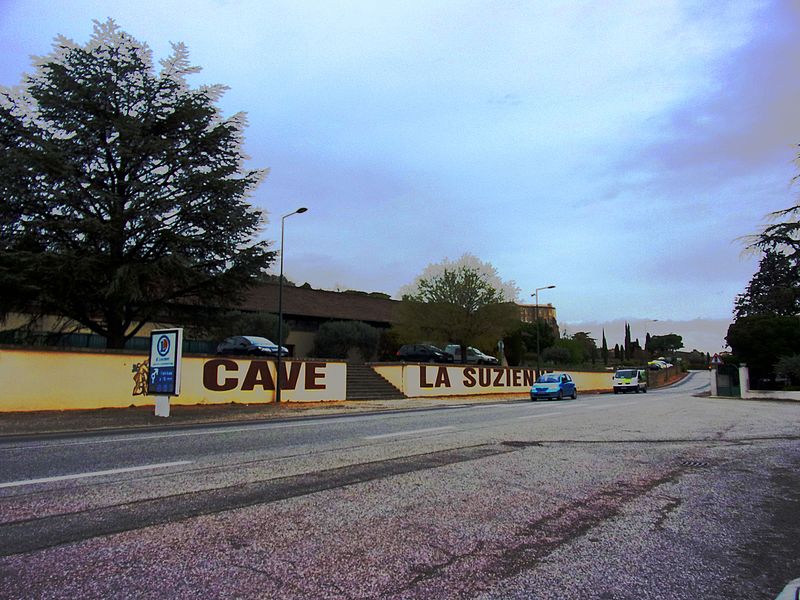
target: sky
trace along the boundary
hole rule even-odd
[[[745,253],[741,237],[758,232],[769,212],[796,204],[797,145],[800,140],[800,7],[793,1],[686,2],[663,0],[629,2],[417,0],[390,1],[288,0],[87,1],[0,0],[0,85],[16,85],[31,68],[31,56],[47,54],[59,33],[83,45],[92,34],[92,20],[114,19],[124,31],[150,46],[157,61],[170,53],[170,42],[184,42],[201,73],[190,78],[192,85],[223,84],[230,88],[219,103],[225,116],[244,111],[248,116],[245,146],[249,166],[271,170],[250,200],[268,214],[262,236],[279,245],[281,217],[304,205],[309,211],[285,219],[284,269],[289,280],[324,289],[356,289],[396,294],[433,263],[470,253],[493,265],[502,279],[515,282],[524,303],[536,287],[557,286],[539,293],[539,300],[556,306],[559,322],[570,332],[589,331],[599,339],[603,327],[610,345],[623,341],[625,320],[633,324],[633,337],[674,332],[683,335],[687,348],[721,351],[735,300],[757,268],[758,256]]]

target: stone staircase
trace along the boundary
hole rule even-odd
[[[347,381],[346,400],[379,400],[402,399],[406,397],[394,386],[368,366],[361,364],[347,364]]]

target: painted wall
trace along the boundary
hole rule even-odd
[[[535,377],[533,368],[511,367],[467,366],[461,365],[455,366],[428,364],[371,364],[372,368],[405,394],[410,397],[444,396],[453,395],[474,395],[508,393],[528,393],[533,383]],[[608,391],[612,389],[610,373],[581,372],[569,372],[575,381],[579,391]]]
[[[146,355],[112,352],[97,352],[28,350],[14,349],[0,349],[0,411],[20,411],[118,407],[154,404],[154,397],[142,395],[142,384],[146,379]],[[274,398],[275,364],[272,360],[225,359],[213,357],[185,357],[182,364],[182,395],[171,399],[171,404],[240,403],[272,402]],[[344,400],[346,396],[346,363],[334,361],[312,361],[291,360],[282,362],[282,402],[304,402]]]

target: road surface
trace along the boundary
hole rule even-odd
[[[206,597],[301,598],[774,598],[786,583],[800,575],[800,451],[798,429],[800,404],[717,399],[694,395],[708,389],[708,373],[695,373],[675,387],[643,394],[579,396],[576,401],[514,402],[384,414],[345,416],[185,430],[67,437],[0,442],[0,598]]]

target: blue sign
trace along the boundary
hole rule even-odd
[[[148,385],[148,395],[162,395],[169,396],[178,395],[180,390],[180,369],[182,338],[182,329],[174,329],[170,330],[160,330],[151,332]]]

